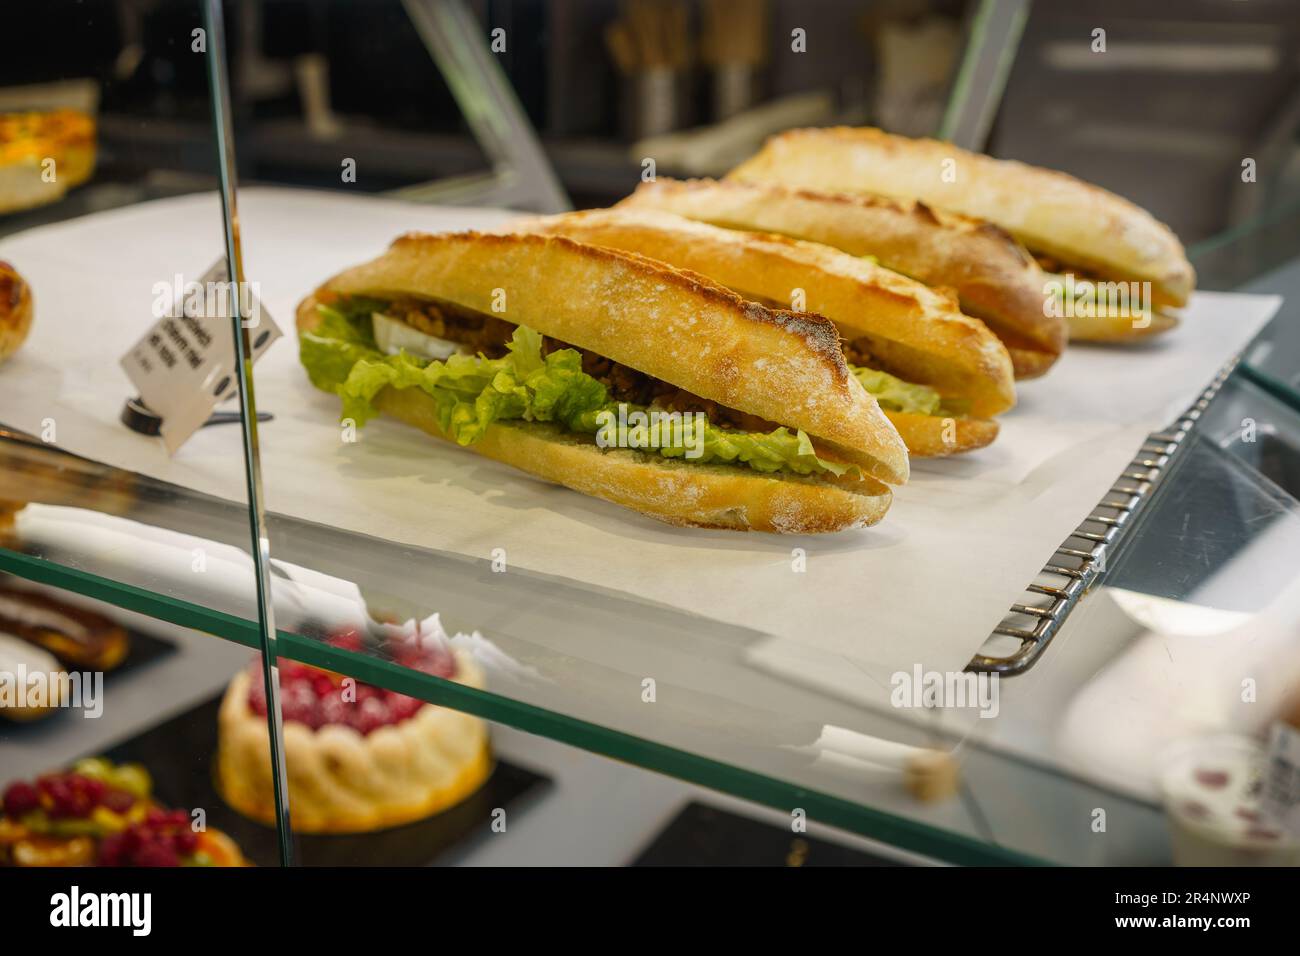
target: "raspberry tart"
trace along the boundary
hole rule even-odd
[[[30,867],[77,866],[248,866],[237,845],[225,834],[213,829],[194,831],[188,811],[164,809],[152,799],[152,781],[144,768],[134,764],[115,765],[101,757],[79,761],[71,771],[43,775],[33,782],[14,782],[4,790],[0,815],[0,866]]]
[[[294,830],[309,833],[351,833],[384,829],[431,816],[465,799],[483,784],[492,768],[485,723],[478,718],[298,662],[282,662],[279,674],[291,824]],[[272,826],[275,821],[265,694],[258,660],[231,681],[220,708],[217,780],[224,799],[243,815]],[[468,652],[450,647],[442,632],[431,637],[408,633],[386,641],[386,654],[405,667],[482,688],[484,673]],[[357,631],[346,631],[328,639],[337,646],[360,651],[363,639]]]

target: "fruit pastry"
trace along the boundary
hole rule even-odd
[[[286,660],[278,667],[291,824],[294,830],[310,833],[344,833],[380,830],[428,817],[462,801],[480,787],[492,770],[487,730],[481,719],[311,666]],[[267,722],[267,707],[259,660],[231,681],[220,708],[217,777],[220,790],[230,806],[261,823],[275,823]],[[449,645],[435,618],[430,619],[437,632],[433,636],[387,626],[378,651],[403,666],[475,687],[483,687],[483,672],[470,654]],[[330,644],[357,651],[370,638],[350,629],[328,638]]]
[[[115,765],[101,757],[81,760],[69,771],[43,775],[34,782],[14,782],[4,790],[0,826],[0,866],[33,867],[70,866],[248,866],[239,848],[227,835],[211,828],[195,832],[188,811],[164,809],[152,799],[152,779],[142,766],[131,764]]]
[[[23,639],[52,653],[71,668],[79,670],[108,671],[120,664],[129,650],[129,637],[124,628],[100,614],[63,603],[39,592],[0,587],[0,631]]]

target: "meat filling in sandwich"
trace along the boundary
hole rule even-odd
[[[296,316],[302,362],[312,384],[341,398],[343,419],[361,425],[378,413],[506,466],[674,525],[778,533],[828,533],[872,525],[884,516],[892,499],[889,487],[908,480],[908,451],[895,425],[849,369],[830,320],[752,303],[705,277],[646,258],[557,236],[465,232],[402,235],[379,257],[333,276],[299,303]]]
[[[618,421],[630,422],[629,445],[655,450],[664,457],[735,465],[766,473],[785,471],[801,475],[860,476],[860,468],[814,447],[806,434],[708,400],[608,358],[492,316],[446,303],[407,297],[390,300],[343,296],[317,307],[323,319],[316,329],[301,334],[301,357],[312,383],[343,398],[343,416],[363,425],[376,414],[372,401],[383,388],[420,388],[436,400],[442,429],[462,445],[472,445],[494,421],[524,420],[556,423],[571,432],[595,436]],[[938,393],[884,375],[857,370],[857,378],[884,377],[873,384],[883,401],[919,408],[940,407]],[[650,436],[653,420],[647,413],[699,413],[705,419],[697,429],[688,416]],[[637,428],[647,430],[638,442]]]

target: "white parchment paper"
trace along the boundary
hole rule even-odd
[[[511,565],[636,594],[852,660],[853,667],[885,683],[896,669],[960,669],[1057,546],[1108,489],[1149,432],[1167,425],[1277,310],[1277,298],[1200,293],[1185,312],[1180,330],[1141,347],[1072,349],[1045,379],[1025,383],[995,445],[961,459],[913,462],[913,476],[882,525],[831,536],[774,536],[672,528],[437,442],[396,422],[376,420],[351,444],[341,442],[336,398],[312,390],[298,364],[292,335],[266,353],[254,371],[258,406],[277,416],[260,430],[268,509],[384,538],[484,557],[503,547]],[[145,204],[34,230],[0,241],[0,257],[12,261],[36,289],[37,315],[29,344],[0,370],[0,421],[37,433],[46,417],[58,420],[59,444],[77,453],[209,493],[242,499],[242,472],[229,427],[204,429],[170,459],[159,441],[132,434],[116,421],[129,386],[116,361],[149,323],[153,284],[180,271],[195,277],[222,250],[216,196],[196,196]],[[511,216],[499,211],[437,208],[333,193],[253,188],[239,194],[247,272],[263,304],[287,330],[299,299],[334,272],[373,256],[403,231],[494,227]],[[806,571],[795,571],[795,548],[806,556]]]

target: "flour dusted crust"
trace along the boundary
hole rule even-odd
[[[840,456],[886,482],[901,483],[908,477],[907,451],[893,426],[847,368],[834,326],[822,317],[769,309],[744,300],[708,279],[636,256],[552,236],[472,234],[412,234],[398,238],[381,257],[333,277],[315,293],[318,300],[332,295],[419,296],[441,300],[520,324],[611,359],[723,405],[804,431]]]
[[[932,386],[945,396],[968,399],[976,416],[994,415],[1014,406],[1015,392],[1009,356],[1000,341],[981,323],[961,314],[948,297],[890,270],[825,245],[768,234],[726,229],[651,210],[595,210],[536,220],[525,227],[569,236],[582,242],[645,255],[706,276],[743,295],[787,302],[796,288],[804,290],[806,311],[831,319],[846,339],[864,338],[887,345],[895,360],[891,370],[908,381]]]
[[[1138,206],[1114,194],[1063,173],[967,152],[947,143],[926,139],[910,139],[870,128],[836,128],[792,130],[769,139],[761,151],[728,174],[728,179],[837,191],[866,192],[921,201],[934,207],[988,220],[1006,229],[1031,249],[1110,279],[1152,281],[1157,304],[1184,305],[1194,286],[1195,275],[1180,243],[1171,230]],[[944,181],[944,160],[955,160],[953,181]]]
[[[995,420],[972,418],[953,418],[892,411],[888,413],[908,442],[909,452],[916,457],[947,457],[986,447],[996,439],[1000,426]]]
[[[773,233],[827,245],[855,256],[873,256],[882,266],[934,287],[950,289],[957,295],[962,311],[986,322],[1008,345],[1017,378],[1034,377],[1048,371],[1065,346],[1067,335],[1064,320],[1044,314],[1044,274],[1022,246],[1008,232],[981,220],[934,210],[920,202],[873,195],[828,192],[741,181],[659,179],[641,184],[633,195],[620,202],[615,209],[656,209],[726,228]]]
[[[434,814],[463,800],[484,782],[492,769],[486,725],[477,717],[427,703],[408,719],[363,735],[349,726],[331,724],[315,730],[294,721],[284,723],[284,750],[293,830],[310,833],[341,833],[370,831],[405,824]],[[250,673],[245,669],[229,685],[219,712],[218,782],[223,798],[242,814],[271,826],[275,821],[267,721],[248,706]],[[457,681],[481,689],[484,674],[469,654],[456,649]]]
[[[803,289],[808,311],[831,318],[846,340],[866,339],[873,354],[889,360],[885,368],[911,382],[933,386],[945,397],[969,400],[975,419],[954,432],[943,418],[885,411],[912,455],[951,454],[983,447],[997,435],[997,426],[989,427],[982,417],[1004,411],[1015,403],[1012,363],[1003,345],[984,325],[961,314],[950,299],[917,282],[829,246],[779,236],[725,229],[652,210],[595,210],[524,222],[518,228],[565,235],[583,242],[637,253],[703,274],[742,294],[770,300],[790,296],[795,288]]]
[[[688,463],[625,449],[600,449],[591,441],[542,423],[496,422],[467,450],[583,493],[595,496],[673,525],[777,533],[831,533],[875,524],[885,515],[893,499],[889,487],[873,479],[840,481],[779,473],[766,475],[735,466]],[[453,441],[441,430],[434,399],[417,389],[383,390],[374,401],[379,410],[442,440]],[[311,329],[319,320],[314,297],[299,304],[298,329]]]
[[[24,342],[29,332],[33,316],[33,301],[30,287],[12,266],[0,260],[0,363],[14,353]]]

